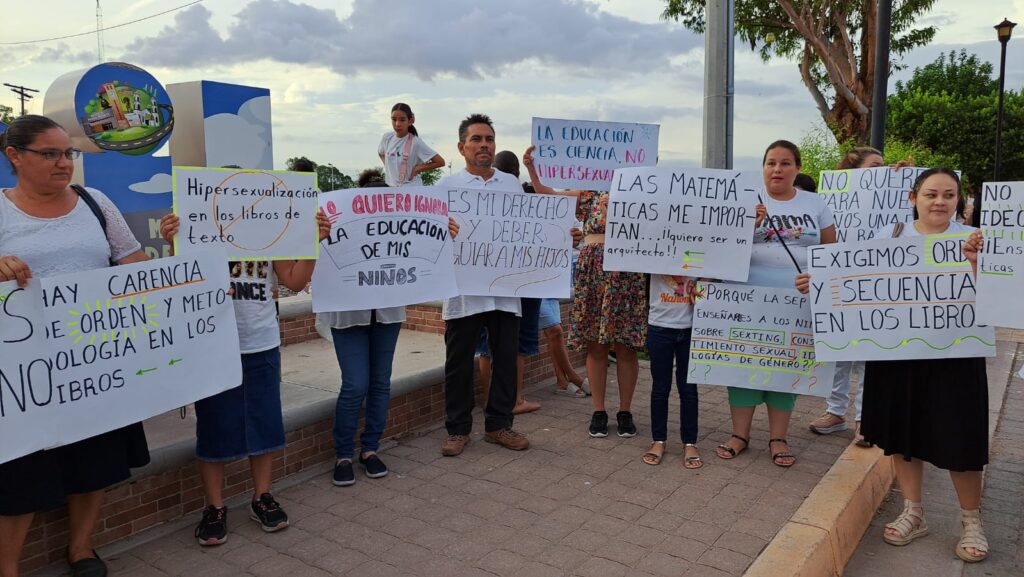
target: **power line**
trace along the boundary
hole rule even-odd
[[[126,26],[143,21],[161,16],[202,2],[204,0],[194,0],[194,1],[154,14],[127,22],[87,32],[56,37],[32,40],[12,42],[0,42],[0,45],[19,45],[39,43],[67,39],[101,33],[101,32]]]

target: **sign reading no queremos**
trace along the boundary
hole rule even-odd
[[[569,296],[571,281],[571,230],[575,221],[575,200],[569,196],[448,188],[448,206],[452,216],[461,227],[454,246],[454,261],[459,295],[547,298],[564,298]]]
[[[12,282],[0,283],[0,339],[3,343],[0,369],[0,463],[43,449],[68,444],[134,423],[239,385],[242,381],[239,345],[224,251],[209,251],[190,257],[174,257],[30,281],[25,289]]]
[[[793,289],[783,289],[724,283],[698,283],[690,352],[688,382],[828,397],[831,391],[835,364],[821,362],[816,358],[811,327],[811,311],[808,297]]]
[[[175,239],[175,254],[191,254],[206,247],[224,248],[230,260],[277,260],[317,258],[319,232],[316,223],[317,201],[316,173],[307,173],[280,171],[182,167],[173,167],[173,186],[174,213],[180,217],[180,229]]]
[[[550,119],[534,117],[532,124],[532,143],[535,147],[533,154],[534,166],[543,184],[557,188],[608,191],[611,183],[613,171],[620,168],[638,166],[653,166],[657,165],[659,125],[647,124]]]
[[[1020,300],[1020,291],[1024,284],[1024,182],[1001,182],[997,183],[985,183],[982,188],[982,206],[980,223],[985,235],[985,245],[979,257],[978,276],[978,302],[977,306],[979,321],[997,326],[1024,329],[1024,308]]]
[[[745,281],[748,277],[760,177],[756,174],[710,169],[673,170],[646,168],[633,168],[616,171],[606,215],[604,269],[611,271],[628,271]]]
[[[989,326],[979,326],[975,302],[975,285],[970,266],[962,255],[961,246],[968,234],[941,234],[809,247],[810,292],[816,352],[819,359],[832,361],[885,360],[995,356],[995,330]]]
[[[331,235],[322,244],[322,252],[314,272],[312,286],[314,312],[361,310],[413,304],[451,297],[457,294],[452,258],[452,241],[450,237],[447,195],[444,191],[430,187],[344,189],[320,194],[320,204],[332,224]]]

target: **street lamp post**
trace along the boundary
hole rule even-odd
[[[1004,21],[994,27],[997,32],[998,39],[1001,45],[1000,69],[999,78],[999,89],[997,113],[997,122],[995,144],[994,171],[994,181],[1000,181],[1001,159],[1001,144],[1004,109],[1004,100],[1005,78],[1006,54],[1007,44],[1011,37],[1012,31],[1016,24],[1004,18]]]

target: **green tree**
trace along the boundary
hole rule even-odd
[[[428,171],[421,173],[421,177],[424,185],[427,186],[432,186],[439,180],[443,177],[443,173],[442,168],[439,167]]]
[[[942,55],[933,62],[915,70],[910,80],[897,83],[895,93],[888,97],[887,133],[899,140],[927,148],[947,158],[951,167],[961,170],[966,187],[975,187],[993,178],[996,119],[998,96],[998,81],[993,77],[993,66],[962,50]],[[1004,106],[1002,180],[1024,180],[1024,96],[1020,92],[1006,91]]]
[[[735,33],[767,62],[776,57],[798,62],[802,79],[826,124],[839,142],[853,141],[864,145],[869,139],[877,29],[877,0],[735,0]],[[914,27],[920,15],[931,8],[935,0],[893,0],[891,52],[897,57],[932,40],[936,31],[934,27]],[[664,18],[677,20],[693,32],[704,33],[706,0],[665,0]]]
[[[799,143],[802,160],[801,171],[809,175],[818,183],[821,171],[835,169],[848,151],[857,145],[851,140],[839,144],[828,129],[823,126],[818,126],[806,132]],[[946,154],[938,153],[919,143],[903,141],[889,133],[886,140],[883,157],[887,164],[894,164],[902,160],[911,160],[915,165],[928,167],[943,166],[955,167],[957,160]]]
[[[0,122],[8,124],[14,120],[15,118],[12,107],[4,105],[0,105]]]

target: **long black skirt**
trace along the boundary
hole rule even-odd
[[[917,458],[949,471],[981,471],[988,462],[988,388],[984,358],[955,358],[899,361],[871,361],[866,364],[861,431],[866,440],[880,446],[886,455],[900,454],[906,459]]]
[[[130,468],[141,467],[149,462],[148,446],[142,424],[137,423],[54,449],[35,452],[0,465],[0,516],[11,516],[50,510],[65,504],[67,495],[93,492],[128,479],[130,475]]]

